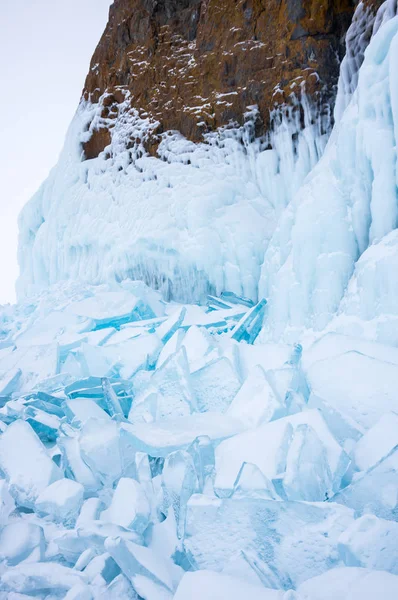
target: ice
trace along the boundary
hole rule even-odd
[[[113,417],[124,418],[123,410],[121,406],[120,402],[108,379],[104,378],[102,381],[102,386],[104,394],[104,398],[106,403],[109,414]]]
[[[120,600],[121,598],[124,600],[139,600],[138,596],[134,590],[126,577],[122,573],[116,577],[98,597],[98,600]]]
[[[243,428],[240,422],[221,414],[208,412],[210,413],[195,414],[179,418],[151,424],[141,424],[137,425],[121,424],[121,431],[136,449],[155,457],[166,457],[169,453],[181,449],[186,449],[198,436],[208,436],[212,441],[217,442],[241,432]]]
[[[267,308],[267,303],[265,299],[262,299],[258,304],[251,309],[249,311],[241,320],[232,331],[231,338],[237,341],[245,341],[250,344],[253,344],[262,328]]]
[[[93,595],[90,587],[84,584],[79,583],[73,586],[67,593],[64,598],[64,600],[93,600]]]
[[[8,426],[6,430],[0,437],[0,467],[5,474],[10,486],[10,492],[15,499],[18,505],[33,508],[35,502],[40,493],[49,485],[62,477],[60,470],[47,454],[44,447],[30,425],[23,421],[18,420]]]
[[[173,593],[183,573],[182,569],[173,564],[171,560],[162,559],[151,550],[128,541],[125,541],[119,538],[108,538],[105,545],[107,550],[118,564],[124,574],[129,578],[137,592],[141,596],[139,576],[150,580],[154,583],[166,589],[165,590]]]
[[[242,551],[254,551],[265,561],[287,589],[338,564],[338,556],[336,550],[338,538],[351,523],[353,519],[352,511],[336,504],[283,502],[270,500],[245,498],[220,499],[201,495],[193,495],[188,503],[184,546],[195,569],[206,569],[220,571],[235,557]]]
[[[51,519],[57,522],[74,523],[80,511],[83,501],[84,493],[84,489],[83,485],[75,481],[63,478],[53,483],[43,490],[39,495],[35,503],[35,508],[38,513],[50,516]]]
[[[389,454],[364,473],[358,474],[350,485],[338,493],[333,497],[333,501],[338,502],[353,508],[358,516],[368,513],[372,513],[378,517],[390,520],[397,520],[398,494],[398,448],[396,445]]]
[[[248,376],[228,408],[227,413],[230,416],[240,420],[248,429],[254,429],[265,422],[268,422],[286,415],[286,410],[277,394],[273,390],[261,366],[257,365],[250,371]]]
[[[6,396],[10,395],[18,389],[19,381],[22,374],[21,370],[17,368],[13,368],[8,372],[0,376],[0,396]]]
[[[235,499],[242,498],[248,498],[272,500],[277,499],[277,495],[271,482],[267,479],[256,465],[244,462],[238,474],[234,487],[232,495]]]
[[[188,329],[182,343],[186,350],[188,362],[190,366],[190,371],[193,372],[202,366],[203,366],[202,362],[209,362],[218,353],[214,343],[214,338],[211,337],[205,328],[201,328],[194,325]]]
[[[9,491],[9,488],[7,483],[4,479],[0,479],[0,527],[7,524],[9,516],[15,509],[15,503]]]
[[[330,432],[320,413],[316,410],[310,410],[295,415],[282,418],[270,423],[266,423],[254,430],[242,433],[222,442],[216,449],[216,469],[215,488],[218,494],[223,496],[231,493],[237,476],[242,464],[246,462],[255,464],[270,481],[285,472],[288,453],[293,438],[294,428],[302,425],[306,425],[312,428],[325,446],[327,459],[333,482],[333,491],[339,489],[341,480],[349,464],[349,459]]]
[[[364,433],[364,428],[351,418],[328,404],[324,399],[315,394],[311,393],[308,402],[308,408],[313,409],[318,409],[322,415],[327,424],[329,429],[336,439],[349,454],[354,446]]]
[[[172,336],[164,346],[160,352],[157,362],[157,369],[164,364],[169,357],[176,353],[180,349],[183,339],[185,335],[185,331],[182,329],[178,329]]]
[[[93,558],[85,568],[83,572],[87,580],[97,586],[104,585],[111,582],[116,576],[120,574],[120,569],[113,559],[107,552]]]
[[[197,401],[198,409],[202,412],[212,411],[225,412],[241,387],[241,383],[236,372],[228,358],[224,357],[212,361],[208,364],[200,369],[191,374],[191,378],[193,391]]]
[[[215,462],[214,445],[211,439],[207,436],[200,436],[193,441],[191,445],[187,449],[187,451],[192,457],[198,481],[198,491],[203,492],[206,483],[209,478],[213,478],[215,470]]]
[[[378,570],[385,570],[398,576],[398,523],[377,518],[373,515],[365,515],[352,523],[344,533],[339,538],[338,550],[340,555],[346,566],[357,567],[361,567]]]
[[[107,348],[95,346],[84,343],[80,345],[79,357],[79,361],[82,366],[83,373],[87,377],[99,377],[101,378],[111,376],[114,370],[114,361]]]
[[[109,421],[110,419],[109,415],[93,400],[88,398],[79,398],[65,401],[65,413],[71,422],[78,424],[83,424],[91,418]]]
[[[290,444],[286,459],[286,471],[283,478],[283,490],[288,500],[324,501],[332,494],[333,482],[332,474],[329,466],[326,448],[322,441],[312,427],[307,424],[299,424],[294,431],[292,440]]]
[[[159,420],[167,418],[173,418],[186,416],[195,411],[196,407],[196,402],[193,391],[185,349],[181,348],[178,352],[170,357],[160,368],[156,370],[151,380],[151,385],[160,392],[157,407],[157,417]]]
[[[57,416],[53,414],[48,414],[47,412],[28,406],[24,412],[24,417],[27,423],[28,423],[43,442],[53,442],[56,440],[61,423],[61,419]]]
[[[370,429],[366,433],[357,443],[353,451],[353,457],[355,464],[359,470],[366,471],[378,463],[383,457],[387,456],[394,447],[398,445],[398,414],[392,412],[384,414],[379,421]]]
[[[115,292],[110,291],[108,292],[98,293],[94,296],[71,304],[67,310],[73,314],[87,318],[92,320],[95,328],[103,328],[111,326],[115,326],[119,327],[124,323],[137,320],[152,318],[156,316],[150,307],[145,305],[141,300],[128,292],[119,291]]]
[[[101,487],[100,480],[93,473],[82,458],[77,433],[74,432],[70,435],[61,435],[58,439],[58,444],[62,454],[62,458],[65,470],[65,474],[83,485],[87,493],[91,493],[97,490]]]
[[[381,596],[385,600],[396,600],[398,593],[398,577],[388,573],[380,571],[371,571],[367,569],[346,567],[342,568],[333,569],[319,576],[312,578],[298,586],[298,596],[300,600],[349,600],[373,600]]]
[[[398,399],[395,391],[398,385],[398,369],[396,365],[373,358],[367,356],[358,352],[351,351],[328,359],[315,362],[307,371],[308,382],[313,392],[321,397],[333,408],[351,418],[367,430],[376,423],[385,412],[392,411],[398,412]],[[345,373],[351,373],[348,380]]]
[[[185,574],[180,584],[174,597],[174,600],[186,600],[188,597],[191,600],[215,600],[223,598],[230,600],[241,600],[243,597],[251,600],[283,600],[284,593],[281,591],[272,590],[250,584],[229,575],[221,574],[205,570],[202,570]]]
[[[182,538],[184,530],[186,510],[186,506],[189,499],[194,493],[198,491],[198,481],[194,464],[192,457],[188,452],[179,450],[169,454],[165,461],[162,473],[162,486],[164,493],[163,510],[166,515],[170,507],[174,512],[177,525],[177,533],[179,538]]]
[[[115,481],[119,479],[122,473],[122,461],[119,442],[119,432],[118,425],[114,422],[101,419],[96,419],[90,418],[82,427],[79,437],[79,441],[81,456],[84,461],[90,468],[95,476],[105,485],[112,485]]]
[[[44,557],[45,545],[45,539],[43,529],[38,525],[19,519],[10,523],[3,528],[0,533],[0,560],[5,562],[6,566],[14,566],[23,561],[32,560],[32,556],[35,556],[34,561],[41,561]]]
[[[85,578],[82,574],[65,566],[55,563],[50,562],[46,563],[23,563],[6,571],[2,575],[2,583],[7,590],[25,593],[32,593],[37,596],[37,594],[51,591],[60,593],[64,593],[75,585],[84,582]]]
[[[165,345],[182,325],[187,312],[185,307],[180,307],[182,308],[176,310],[172,315],[157,328],[157,334],[161,341]]]
[[[122,477],[119,481],[113,494],[110,506],[101,515],[101,520],[125,527],[127,529],[133,529],[140,533],[142,533],[148,525],[150,516],[150,506],[143,487],[134,479]]]
[[[119,375],[122,379],[129,380],[141,369],[150,369],[155,365],[161,346],[160,340],[155,333],[149,333],[126,341],[120,344],[113,346],[108,346],[105,350],[110,358],[111,357],[115,365],[118,365],[119,371]]]

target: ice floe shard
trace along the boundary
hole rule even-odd
[[[196,402],[193,391],[185,349],[181,348],[178,352],[170,357],[154,374],[151,380],[151,384],[160,392],[157,406],[157,419],[174,418],[186,416],[196,410]]]
[[[43,559],[46,545],[43,529],[38,525],[19,519],[18,519],[13,522],[11,522],[2,529],[0,533],[0,560],[5,562],[6,566],[14,566],[23,561],[27,561],[33,554],[36,549],[35,561],[39,561]]]
[[[364,428],[369,430],[385,412],[392,411],[398,412],[398,400],[396,392],[398,385],[398,367],[394,364],[378,360],[354,351],[316,362],[307,371],[308,381],[313,392],[328,402],[331,407],[348,416]],[[350,378],[345,377],[346,373],[350,373]]]
[[[157,328],[157,334],[160,339],[164,345],[166,344],[182,325],[187,311],[185,307],[180,307],[182,308],[176,310],[172,315]]]
[[[378,517],[390,520],[396,520],[398,508],[398,446],[395,446],[387,456],[382,459],[367,471],[356,476],[351,484],[333,496],[333,501],[340,503],[353,508],[358,516],[368,513],[372,513]]]
[[[366,433],[357,443],[353,451],[353,456],[356,467],[362,471],[367,471],[383,458],[388,455],[391,450],[398,445],[398,413],[389,412],[382,416],[380,420],[370,429]]]
[[[198,409],[202,412],[212,411],[225,412],[242,385],[237,374],[230,361],[225,357],[221,357],[211,362],[191,375],[192,387],[197,401]]]
[[[123,418],[124,416],[123,410],[118,397],[107,378],[102,378],[102,387],[103,389],[105,402],[109,413],[112,417]]]
[[[244,498],[248,498],[272,500],[277,499],[277,495],[271,482],[267,479],[256,465],[244,462],[238,474],[234,487],[232,495],[235,499]]]
[[[62,477],[61,471],[49,457],[43,445],[29,424],[23,421],[19,420],[10,424],[6,430],[0,437],[0,467],[5,474],[10,486],[10,491],[18,504],[32,509],[39,494],[49,485]]]
[[[207,436],[198,436],[187,449],[187,451],[192,457],[198,481],[198,491],[203,492],[206,482],[209,478],[213,480],[215,469],[215,462],[214,445],[211,439]]]
[[[165,457],[171,452],[181,449],[185,449],[199,436],[207,436],[212,440],[217,442],[234,435],[243,430],[243,426],[239,421],[217,413],[197,413],[188,416],[149,424],[141,423],[136,425],[126,424],[121,425],[121,435],[127,439],[135,449],[146,453],[153,457]]]
[[[82,427],[79,437],[79,442],[81,455],[84,461],[91,469],[95,477],[99,479],[104,485],[111,485],[122,476],[122,461],[119,442],[119,431],[117,423],[109,420],[90,418]]]
[[[263,423],[268,422],[286,415],[286,409],[279,397],[272,388],[262,367],[257,365],[250,371],[248,376],[227,410],[228,415],[237,419],[241,420],[248,429],[254,429]]]
[[[7,481],[1,478],[0,483],[0,527],[7,524],[9,516],[15,509],[15,503],[13,498],[9,492],[9,489]]]
[[[290,444],[286,459],[286,471],[283,478],[283,490],[288,500],[323,501],[332,495],[333,481],[325,446],[312,427],[307,424],[299,424],[294,431],[292,440]]]
[[[38,513],[50,516],[53,521],[74,524],[83,502],[84,493],[84,489],[83,485],[75,481],[63,478],[53,483],[41,492],[35,503],[35,508]]]
[[[234,483],[243,462],[248,462],[257,465],[266,477],[271,480],[286,471],[287,454],[292,440],[294,428],[303,423],[312,427],[322,441],[326,448],[327,459],[332,476],[333,490],[339,489],[341,480],[349,465],[349,457],[332,436],[320,413],[316,410],[309,410],[262,425],[254,430],[245,432],[221,443],[216,449],[216,469],[215,488],[220,496],[228,495],[232,492]]]
[[[130,478],[122,477],[119,481],[113,494],[110,506],[101,515],[101,520],[119,525],[128,529],[133,529],[140,533],[142,533],[148,525],[151,511],[149,503],[144,490],[140,483]]]
[[[177,534],[180,539],[183,535],[185,522],[186,506],[189,499],[198,489],[198,481],[193,461],[191,456],[188,452],[179,450],[169,454],[165,461],[162,473],[162,486],[164,493],[163,511],[166,515],[170,507],[174,512],[177,525]]]
[[[14,368],[9,371],[0,375],[0,396],[6,396],[10,395],[18,389],[19,381],[23,372],[18,368]]]
[[[81,573],[60,564],[48,562],[46,563],[42,562],[40,563],[23,563],[6,571],[2,576],[2,583],[7,590],[36,595],[51,591],[59,594],[63,594],[77,584],[84,582],[85,578]]]
[[[267,308],[267,303],[265,299],[263,299],[247,313],[236,326],[231,333],[231,338],[239,342],[244,341],[250,344],[253,344],[261,330],[266,312]]]

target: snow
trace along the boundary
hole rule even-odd
[[[253,600],[283,600],[283,592],[274,590],[268,590],[261,587],[252,585],[230,576],[204,570],[200,570],[192,573],[186,573],[181,581],[173,600],[184,600],[189,597],[192,600],[217,600],[220,598],[228,598],[228,600],[239,600],[244,597]]]

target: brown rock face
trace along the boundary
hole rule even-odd
[[[271,110],[289,99],[292,92],[300,96],[303,81],[307,93],[318,103],[328,102],[333,96],[339,69],[339,62],[344,53],[344,36],[354,12],[355,0],[115,0],[110,10],[109,22],[93,57],[83,96],[95,103],[105,91],[110,94],[103,114],[104,118],[117,114],[111,106],[123,101],[126,90],[130,92],[131,106],[160,123],[156,132],[178,130],[190,140],[199,141],[204,133],[234,121],[241,124],[247,106],[258,105],[260,117],[259,133],[265,132],[269,123]],[[109,143],[109,131],[99,128],[84,147],[86,158],[97,156]],[[152,141],[152,150],[156,151],[156,141]]]

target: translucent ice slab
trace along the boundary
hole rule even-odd
[[[236,372],[228,358],[224,357],[212,361],[202,368],[192,373],[191,378],[194,393],[197,400],[198,408],[201,412],[212,411],[225,412],[241,387],[241,382]]]

